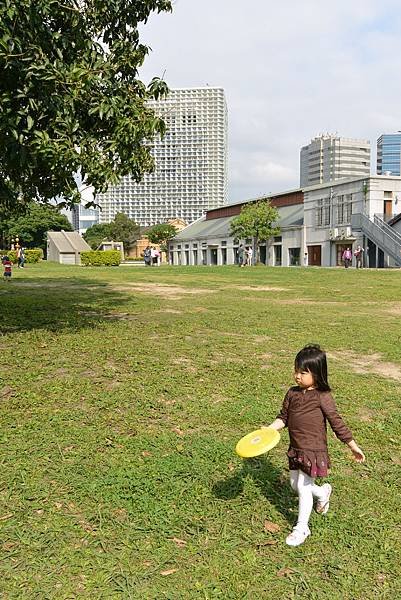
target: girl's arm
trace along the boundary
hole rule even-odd
[[[285,396],[281,410],[274,421],[267,427],[272,428],[278,431],[286,427],[288,419],[288,415],[290,400],[290,390],[288,390]]]
[[[324,415],[338,439],[344,443],[349,444],[353,440],[353,436],[349,428],[348,428],[339,414],[334,400],[331,393],[324,392],[321,396],[321,401],[320,403],[321,409]]]
[[[321,399],[321,408],[331,427],[336,435],[342,442],[347,444],[353,454],[356,462],[365,462],[365,456],[362,450],[358,446],[354,440],[351,432],[338,413],[333,397],[329,394],[324,394]]]

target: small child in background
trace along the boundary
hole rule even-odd
[[[3,275],[4,281],[9,281],[11,280],[12,270],[12,263],[7,255],[6,255],[2,257],[2,264],[4,268],[4,272]]]
[[[344,443],[348,445],[357,462],[365,462],[365,456],[354,440],[352,434],[338,413],[328,381],[326,353],[317,345],[310,345],[303,348],[296,356],[294,377],[297,385],[289,389],[285,397],[281,411],[270,427],[280,430],[287,426],[289,431],[290,445],[288,452],[291,488],[299,495],[299,510],[297,523],[286,539],[287,546],[296,546],[301,545],[310,534],[309,521],[313,506],[313,498],[317,500],[315,509],[318,514],[327,514],[332,488],[328,482],[321,486],[315,483],[315,477],[327,477],[330,466],[327,443],[326,421],[328,421],[336,436]]]

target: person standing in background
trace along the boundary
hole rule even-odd
[[[363,266],[363,256],[364,250],[359,244],[354,252],[354,255],[356,259],[356,268],[362,268]]]
[[[350,265],[352,261],[352,255],[351,251],[349,247],[347,247],[347,249],[343,252],[342,259],[343,259],[345,268],[348,268]]]
[[[239,267],[243,267],[244,265],[244,256],[245,250],[243,244],[239,244],[241,245],[238,248],[238,265]]]

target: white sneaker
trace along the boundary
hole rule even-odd
[[[304,543],[304,542],[311,532],[308,527],[305,531],[305,529],[298,527],[300,526],[295,526],[292,532],[287,536],[286,540],[286,544],[290,546],[298,546]]]
[[[322,487],[322,491],[324,488],[326,491],[326,498],[323,500],[319,500],[317,501],[315,510],[319,514],[325,515],[328,512],[329,508],[329,502],[332,491],[332,487],[329,483],[325,483]]]

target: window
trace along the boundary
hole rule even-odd
[[[318,199],[316,203],[315,214],[315,222],[316,226],[326,226],[330,224],[330,201],[327,197],[323,199]]]
[[[300,266],[300,249],[299,247],[297,248],[289,248],[289,262],[290,266]]]
[[[275,245],[274,248],[274,262],[275,266],[281,266],[282,264],[282,246],[280,245]]]
[[[337,224],[341,225],[344,224],[350,223],[351,219],[352,209],[352,194],[337,197]]]

